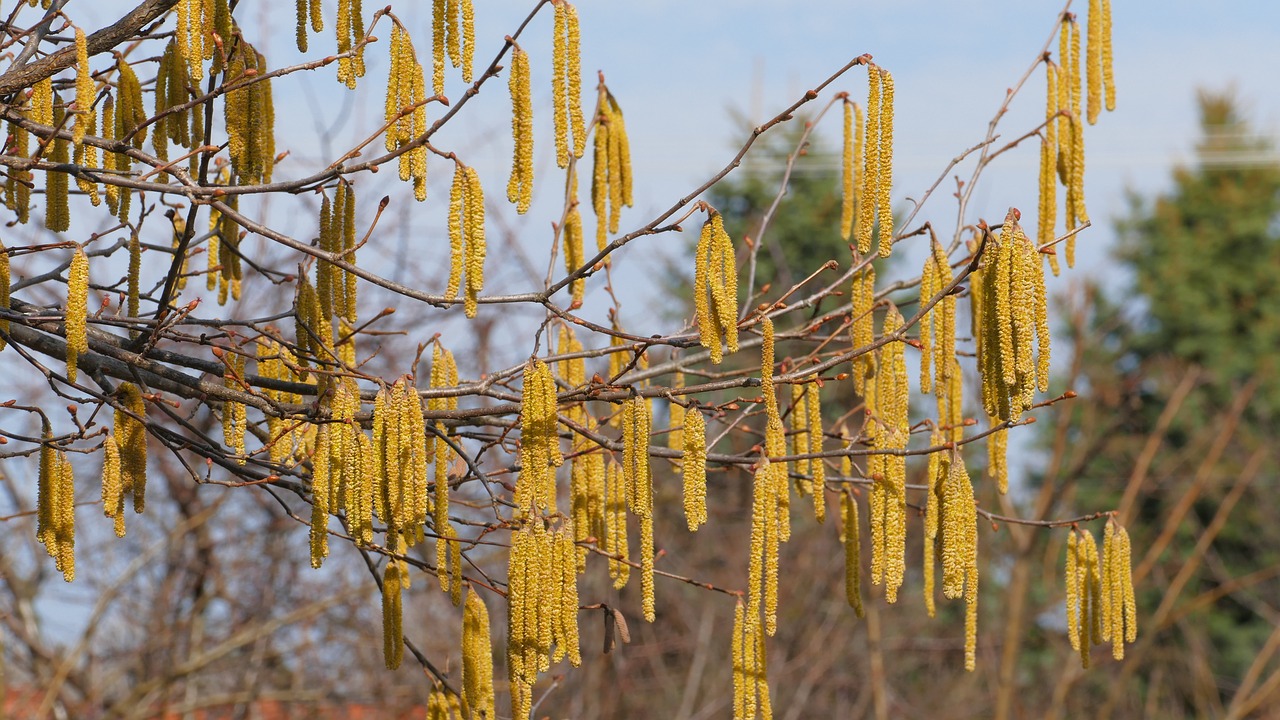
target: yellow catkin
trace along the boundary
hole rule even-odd
[[[609,107],[602,91],[600,102],[600,109],[595,126],[593,149],[593,171],[591,191],[593,213],[597,219],[596,231],[597,251],[603,251],[607,243],[607,201],[610,195],[608,156],[610,124],[610,114]]]
[[[338,431],[333,424],[323,424],[317,429],[316,451],[312,459],[312,512],[310,528],[310,560],[312,568],[320,568],[328,553],[327,528],[329,511],[328,502],[332,477],[330,464],[331,454],[330,450],[331,436]]]
[[[1080,44],[1080,32],[1075,20],[1069,23],[1072,29],[1070,37],[1070,105],[1072,120],[1071,154],[1069,160],[1069,174],[1067,210],[1068,230],[1089,221],[1084,198],[1084,138],[1081,109]],[[1064,241],[1067,266],[1074,267],[1075,235]]]
[[[403,656],[402,607],[401,603],[402,581],[402,569],[399,561],[392,559],[387,562],[384,575],[382,601],[383,619],[384,661],[387,668],[393,670],[400,666]]]
[[[1037,388],[1047,389],[1050,351],[1043,266],[1036,248],[1017,222],[1018,212],[1011,208],[999,237],[989,236],[980,275],[974,282],[979,291],[971,294],[980,317],[975,315],[975,326],[983,328],[977,333],[979,366],[982,375],[984,404],[987,414],[1001,421],[1015,419],[1031,406]]]
[[[890,256],[894,239],[894,223],[891,204],[893,141],[894,81],[892,76],[888,71],[880,68],[882,87],[879,150],[879,163],[880,175],[877,181],[877,210],[879,226],[878,241],[878,251],[881,258]]]
[[[1055,172],[1057,137],[1057,124],[1055,117],[1057,110],[1057,81],[1055,65],[1051,62],[1046,61],[1046,99],[1045,124],[1041,147],[1041,162],[1039,180],[1039,231],[1037,235],[1037,244],[1044,246],[1054,241],[1057,210],[1057,198]],[[1056,249],[1047,254],[1049,266],[1056,277],[1060,270]]]
[[[37,540],[45,545],[46,551],[55,562],[55,568],[62,573],[66,582],[73,582],[75,574],[74,549],[74,481],[71,466],[64,452],[53,447],[52,430],[46,419],[42,425],[42,439],[39,458],[37,513]]]
[[[1115,96],[1113,62],[1112,33],[1112,23],[1111,4],[1110,0],[1102,0],[1101,6],[1102,12],[1102,62],[1103,84],[1105,99],[1105,106],[1108,111],[1115,111]]]
[[[571,207],[566,216],[564,227],[564,253],[566,273],[575,273],[585,261],[584,252],[583,229],[581,215],[577,204],[575,191],[574,196],[570,198]],[[571,281],[571,307],[580,307],[585,296],[585,281],[581,276]],[[573,182],[576,191],[576,169]]]
[[[854,104],[846,98],[843,103],[842,193],[841,230],[841,237],[847,241],[850,237],[853,227],[855,198],[854,167],[854,147],[855,143],[854,128]]]
[[[706,495],[706,436],[705,419],[697,407],[684,412],[683,447],[683,490],[684,508],[689,531],[696,531],[699,526],[707,522]]]
[[[1077,557],[1078,537],[1074,530],[1069,533],[1066,549],[1066,556],[1064,568],[1064,575],[1065,605],[1068,628],[1067,635],[1073,650],[1079,653],[1080,649],[1079,624],[1080,598],[1078,594],[1077,573]]]
[[[68,295],[65,314],[66,328],[66,360],[68,381],[74,383],[77,378],[77,366],[78,356],[88,352],[87,329],[87,301],[89,281],[88,258],[81,246],[77,246],[68,271]]]
[[[667,435],[667,448],[679,450],[684,448],[684,431],[686,420],[686,408],[678,402],[672,401],[668,402],[669,425],[669,431]],[[672,386],[673,394],[685,387],[684,373],[677,371],[672,378]],[[674,471],[678,474],[682,473],[683,464],[677,463],[674,467]]]
[[[807,408],[808,413],[809,445],[807,452],[819,456],[823,451],[824,432],[823,434],[820,394],[820,386],[815,383],[805,386],[808,397]],[[824,461],[820,456],[810,460],[809,469],[811,479],[815,518],[818,523],[824,523],[826,514],[825,495],[826,470]]]
[[[552,74],[553,90],[552,94],[554,131],[557,165],[562,168],[568,166],[569,154],[569,126],[567,100],[568,51],[567,47],[568,37],[568,3],[563,1],[554,3],[553,42],[552,57],[553,63]]]
[[[626,490],[621,465],[611,460],[606,463],[605,486],[605,519],[606,531],[604,549],[610,554],[609,571],[615,589],[621,589],[628,583],[630,572],[630,565],[625,562],[629,557],[629,552],[626,517]]]
[[[107,95],[102,104],[102,136],[105,140],[112,141],[117,139],[117,127],[115,101],[113,96]],[[119,215],[119,186],[108,183],[105,188],[108,210],[112,215]],[[104,168],[108,170],[116,170],[117,153],[106,152],[104,159]]]
[[[1131,644],[1137,640],[1137,615],[1131,565],[1131,550],[1130,539],[1126,529],[1121,526],[1117,532],[1117,555],[1115,562],[1122,586],[1118,594],[1123,604],[1124,634],[1124,641]]]
[[[468,83],[472,82],[473,74],[475,43],[474,11],[473,0],[461,0],[461,14],[463,42],[462,75],[462,80]]]
[[[579,596],[577,586],[576,558],[577,554],[572,529],[563,525],[556,536],[556,545],[561,573],[559,580],[560,586],[559,633],[557,639],[557,647],[564,649],[571,666],[578,668],[581,664],[580,639],[578,621]]]
[[[8,208],[14,211],[18,222],[22,224],[29,222],[31,186],[34,174],[29,170],[10,169],[5,184],[5,203]],[[10,121],[9,130],[12,139],[12,153],[15,157],[24,159],[30,157],[29,141],[30,133],[25,129]]]
[[[1102,104],[1102,43],[1102,21],[1101,0],[1089,0],[1087,23],[1086,54],[1087,116],[1088,123],[1092,125],[1096,123]]]
[[[464,300],[465,316],[474,319],[478,309],[478,298],[483,289],[484,277],[484,266],[487,253],[485,226],[485,206],[483,188],[476,169],[469,166],[466,170],[467,191],[466,196],[466,209],[465,257],[466,279]]]
[[[41,125],[49,126],[53,125],[54,119],[52,77],[46,77],[33,84],[30,103],[31,107],[30,116],[32,121]]]
[[[296,35],[295,40],[298,51],[304,53],[308,51],[307,25],[309,18],[309,4],[308,0],[296,0]]]
[[[905,457],[899,453],[905,449],[909,434],[907,382],[903,342],[891,342],[880,348],[875,379],[874,403],[870,396],[867,402],[868,411],[874,415],[870,423],[876,428],[872,440],[873,447],[884,452],[871,456],[875,461],[870,474],[879,474],[871,493],[871,523],[873,540],[872,581],[876,584],[885,583],[887,600],[894,603],[905,573]],[[891,309],[885,319],[883,330],[886,334],[896,332],[904,321],[897,309]]]
[[[556,428],[557,418],[556,387],[548,367],[541,361],[533,361],[525,367],[521,414],[521,472],[517,481],[515,502],[524,513],[533,515],[536,507],[547,513],[554,513],[556,505],[555,468],[562,462]]]
[[[857,504],[851,493],[846,491],[841,493],[841,513],[845,562],[845,594],[847,602],[859,618],[865,616],[861,593],[860,565],[861,545]]]
[[[727,345],[730,352],[736,352],[738,344],[737,317],[737,284],[736,255],[732,242],[724,228],[721,213],[711,210],[710,215],[702,230],[695,260],[695,311],[699,327],[701,344],[709,349],[712,362],[718,364],[723,356],[722,344]]]
[[[696,251],[694,289],[695,318],[699,331],[701,345],[709,349],[711,362],[718,365],[724,357],[716,317],[712,315],[712,304],[714,296],[711,284],[711,264],[709,258],[712,236],[710,219],[703,225]]]
[[[46,172],[46,213],[45,224],[47,229],[53,232],[64,232],[69,228],[70,216],[68,201],[68,177],[66,173],[51,170]],[[52,143],[52,149],[49,155],[49,162],[56,164],[65,164],[70,162],[70,142],[62,137],[56,137]],[[61,125],[65,114],[64,108],[59,107],[54,110],[52,122],[56,125]]]
[[[507,192],[508,201],[516,204],[518,214],[526,214],[531,204],[534,172],[533,161],[533,124],[529,61],[528,56],[520,46],[513,44],[509,80],[508,84],[512,102],[513,161]]]
[[[746,613],[743,603],[739,600],[735,605],[734,621],[731,638],[731,663],[734,701],[733,720],[743,720],[746,716],[746,697],[748,690],[746,659],[744,644]]]
[[[868,81],[869,85],[865,126],[863,178],[863,192],[858,196],[856,226],[856,243],[859,252],[865,255],[871,251],[875,215],[880,196],[881,164],[881,135],[880,124],[882,120],[881,101],[881,86],[882,76],[877,67],[868,65]]]
[[[104,515],[114,519],[116,537],[124,537],[125,533],[124,504],[125,493],[121,477],[121,469],[120,452],[113,435],[109,435],[103,445],[102,490],[102,498]]]
[[[494,669],[488,612],[484,602],[473,588],[468,593],[463,616],[462,649],[462,681],[464,700],[474,718],[496,718],[494,696],[493,673]]]
[[[584,153],[586,141],[586,129],[581,96],[581,71],[580,28],[578,14],[575,6],[567,4],[567,50],[568,68],[567,85],[570,120],[573,138],[572,151],[575,158],[581,158]]]
[[[789,413],[791,427],[788,437],[790,445],[790,453],[796,455],[808,453],[809,439],[809,419],[807,386],[797,383],[791,385],[791,407]],[[795,460],[794,467],[796,473],[803,476],[809,474],[809,458]],[[806,478],[802,478],[797,481],[801,494],[811,493],[812,487],[811,482]]]
[[[121,484],[124,491],[132,494],[135,513],[142,513],[145,507],[146,459],[147,454],[145,420],[145,405],[140,389],[132,383],[125,382],[118,385],[117,394],[119,405],[114,414],[114,434],[121,460]]]
[[[437,95],[442,95],[444,91],[446,48],[446,26],[447,0],[433,0],[432,23],[433,73],[433,92]]]
[[[446,298],[455,298],[460,288],[463,276],[465,247],[464,242],[464,214],[467,189],[466,173],[463,165],[459,163],[455,165],[455,172],[451,186],[448,216],[448,230],[450,246],[450,269],[445,294]]]
[[[619,173],[615,179],[620,182],[621,194],[621,205],[628,207],[633,207],[633,190],[631,156],[628,136],[626,130],[624,115],[615,97],[610,93],[606,92],[607,98],[615,125],[610,132],[610,152],[617,156],[617,161]],[[611,215],[611,226],[616,226],[616,217]],[[617,232],[616,227],[611,227],[611,232]]]
[[[852,302],[851,311],[851,345],[857,349],[868,348],[874,340],[875,269],[871,264],[867,265],[853,275],[850,293]],[[854,358],[851,365],[855,392],[859,395],[865,395],[867,381],[874,372],[875,356],[873,352],[867,351]]]
[[[93,124],[94,112],[93,107],[96,88],[89,64],[86,37],[82,28],[76,27],[74,31],[75,37],[76,65],[75,103],[76,109],[76,118],[73,130],[73,143],[78,146],[82,144],[86,133]]]
[[[624,407],[622,420],[623,426],[624,458],[623,467],[628,490],[628,510],[641,519],[650,516],[652,511],[652,481],[648,448],[651,429],[651,421],[649,403],[642,397],[637,396],[627,401]]]

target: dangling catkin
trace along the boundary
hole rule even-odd
[[[541,361],[535,360],[527,365],[524,372],[524,385],[521,408],[521,434],[520,453],[521,471],[516,484],[515,502],[524,514],[533,515],[536,507],[547,513],[554,513],[556,505],[555,468],[562,463],[556,427],[557,419],[556,387],[548,367]]]
[[[605,485],[605,521],[606,531],[602,548],[610,555],[609,564],[609,573],[615,589],[623,589],[629,580],[630,566],[626,561],[629,557],[629,552],[626,517],[626,485],[621,466],[610,457],[606,464]]]
[[[75,110],[76,114],[72,142],[77,146],[81,146],[86,135],[94,124],[94,98],[96,89],[89,64],[86,37],[82,28],[76,27],[74,31],[76,57]]]
[[[841,512],[845,558],[845,588],[846,600],[857,616],[861,619],[864,615],[861,593],[860,566],[861,544],[857,503],[849,491],[841,492]]]
[[[864,143],[863,192],[857,198],[856,242],[859,253],[865,255],[870,252],[876,211],[880,196],[881,164],[881,87],[882,75],[875,66],[868,66],[868,94]]]
[[[843,103],[842,198],[841,225],[841,237],[847,241],[850,237],[853,227],[855,199],[854,164],[855,155],[854,114],[854,104],[846,98]]]
[[[1102,0],[1102,62],[1103,84],[1105,99],[1105,106],[1108,111],[1115,111],[1115,94],[1112,49],[1112,17],[1110,0]]]
[[[509,81],[508,85],[512,102],[513,163],[507,190],[508,201],[516,204],[518,214],[525,214],[531,205],[534,173],[533,162],[533,120],[528,56],[520,46],[513,43]]]
[[[68,201],[68,177],[66,173],[49,170],[46,173],[46,213],[45,224],[47,229],[53,232],[64,232],[69,228],[70,216]],[[53,140],[49,159],[51,163],[60,165],[70,162],[70,144],[68,140],[60,136]],[[63,107],[55,107],[53,114],[53,125],[62,125],[65,114]]]
[[[463,277],[465,247],[463,222],[467,187],[466,171],[461,163],[457,163],[451,187],[448,215],[448,230],[450,246],[450,269],[445,294],[447,298],[456,298]]]
[[[104,515],[113,518],[116,537],[124,537],[125,533],[124,504],[124,489],[121,477],[121,466],[119,449],[114,436],[109,434],[103,444],[102,491],[102,498]]]
[[[143,512],[145,505],[146,467],[146,453],[145,405],[140,389],[132,383],[124,382],[116,388],[119,405],[114,414],[114,434],[121,460],[121,484],[124,492],[132,493],[135,513]]]
[[[730,352],[736,352],[738,347],[737,312],[737,279],[736,256],[732,242],[724,228],[721,213],[710,209],[710,216],[703,227],[695,260],[695,304],[701,344],[709,349],[713,363],[718,365],[723,355],[722,344],[727,345]]]
[[[894,223],[891,205],[893,142],[894,83],[892,75],[886,70],[880,68],[882,90],[879,147],[879,163],[880,175],[876,182],[877,190],[877,210],[879,226],[878,241],[878,251],[880,258],[891,256],[894,239]]]
[[[820,397],[820,386],[815,383],[805,386],[808,397],[807,408],[809,416],[808,420],[809,442],[808,453],[818,455],[822,454],[824,436],[822,424]],[[822,457],[815,457],[810,460],[809,467],[813,496],[815,519],[820,524],[825,522],[825,495],[826,469]]]
[[[1087,120],[1090,125],[1095,124],[1102,105],[1102,30],[1102,21],[1101,0],[1089,0],[1087,24],[1086,69],[1087,99]]]
[[[568,60],[567,56],[568,28],[568,3],[562,0],[554,3],[553,42],[552,58],[553,62],[552,77],[553,86],[552,91],[554,130],[557,166],[562,168],[567,167],[569,158],[569,127],[567,102]]]
[[[490,631],[489,615],[484,602],[472,587],[468,593],[463,616],[462,649],[462,683],[464,700],[473,717],[484,718],[496,718],[494,698],[493,673],[494,669]]]
[[[1046,107],[1044,132],[1041,145],[1041,162],[1039,180],[1039,231],[1037,235],[1037,243],[1041,246],[1046,246],[1054,240],[1057,210],[1057,198],[1055,174],[1058,123],[1055,119],[1058,109],[1057,73],[1053,63],[1046,60]],[[1046,254],[1053,276],[1059,275],[1060,269],[1056,249]]]
[[[68,382],[75,383],[77,376],[77,364],[78,356],[88,352],[87,329],[87,300],[89,280],[88,260],[82,246],[77,245],[68,272],[68,295],[65,314],[66,330],[66,361]]]
[[[868,348],[874,341],[875,267],[869,263],[860,270],[854,273],[850,293],[852,302],[851,343],[854,348]],[[855,392],[859,395],[865,395],[868,379],[874,376],[875,356],[874,351],[866,351],[854,358],[851,365]]]
[[[707,522],[706,497],[706,437],[705,418],[696,407],[684,412],[683,447],[684,452],[682,472],[683,476],[683,499],[687,524],[690,531],[696,531],[699,526]]]
[[[389,559],[386,565],[383,582],[382,594],[384,655],[384,661],[387,668],[393,670],[397,669],[401,663],[403,656],[402,609],[401,600],[403,570],[398,560]]]
[[[487,251],[485,228],[485,207],[483,189],[477,172],[474,167],[467,166],[466,171],[467,189],[465,207],[466,226],[465,241],[465,255],[466,278],[464,305],[466,318],[474,318],[477,312],[479,294],[483,290],[484,274],[484,267]]]

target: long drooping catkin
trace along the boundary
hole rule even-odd
[[[849,240],[854,225],[855,191],[855,163],[860,160],[855,152],[858,141],[854,126],[855,104],[846,98],[843,103],[842,197],[841,226],[841,238]]]
[[[736,352],[738,347],[737,310],[737,279],[736,256],[732,242],[724,228],[722,215],[711,209],[710,215],[703,227],[696,253],[695,264],[695,308],[701,344],[709,349],[713,363],[718,364],[723,356],[722,342],[732,352]]]
[[[518,214],[525,214],[531,206],[534,174],[533,157],[533,125],[529,62],[528,56],[520,46],[513,43],[509,81],[509,87],[512,103],[513,162],[507,190],[508,201],[516,204]]]
[[[1103,621],[1101,603],[1102,597],[1097,547],[1092,535],[1086,530],[1074,528],[1068,540],[1064,581],[1066,588],[1066,608],[1068,623],[1068,633],[1073,649],[1079,652],[1083,668],[1088,668],[1090,660],[1090,645],[1101,641]]]
[[[130,382],[122,382],[117,389],[118,407],[114,414],[114,434],[121,460],[120,470],[122,490],[133,495],[133,505],[136,513],[144,512],[145,504],[147,450],[145,422],[145,405],[140,388]]]
[[[875,270],[869,262],[860,270],[854,273],[850,289],[851,303],[851,343],[854,349],[867,349],[874,340]],[[865,395],[867,380],[873,376],[875,365],[875,353],[868,350],[852,359],[852,370],[855,392],[860,395]]]
[[[88,352],[87,329],[87,299],[89,280],[88,258],[82,246],[77,245],[68,272],[68,294],[65,313],[66,333],[66,360],[68,381],[72,383],[76,382],[78,356]]]
[[[881,79],[879,158],[879,166],[880,174],[876,181],[877,192],[878,244],[878,252],[881,258],[890,256],[894,239],[894,223],[891,204],[893,141],[894,83],[892,75],[886,70],[879,68]]]
[[[1056,65],[1046,60],[1046,100],[1045,123],[1041,147],[1041,161],[1039,179],[1039,231],[1037,235],[1038,245],[1046,246],[1054,240],[1057,217],[1057,194],[1055,172],[1058,122],[1054,119],[1058,112],[1058,98]],[[1050,267],[1056,277],[1060,270],[1056,249],[1047,254]]]
[[[842,540],[845,552],[845,593],[847,602],[860,619],[865,615],[862,603],[860,569],[861,544],[857,503],[850,492],[846,491],[841,493]]]
[[[65,582],[72,582],[75,576],[74,539],[74,482],[71,465],[64,452],[53,447],[52,429],[45,419],[42,426],[42,438],[39,459],[37,517],[37,539],[44,545],[49,556],[54,559],[56,569],[63,573]]]
[[[872,543],[871,575],[873,584],[885,584],[886,601],[895,602],[905,571],[905,457],[899,453],[906,447],[909,434],[908,407],[908,391],[903,342],[890,342],[880,347],[873,390],[869,389],[866,397],[868,420],[865,432],[877,453],[870,456],[867,470],[875,481],[871,489],[870,512]],[[891,308],[885,318],[883,330],[885,334],[896,332],[902,326],[903,318],[896,308]]]
[[[385,118],[388,125],[385,143],[388,151],[395,151],[414,142],[426,131],[425,82],[422,66],[418,61],[409,34],[396,24],[393,28],[390,52],[390,68],[385,107]],[[415,199],[420,202],[426,199],[427,149],[424,143],[404,151],[399,158],[399,174],[402,181],[411,181],[414,189]],[[437,69],[443,82],[443,55],[440,55]],[[441,23],[441,18],[437,15],[436,22]]]
[[[623,589],[629,580],[630,566],[626,561],[629,557],[629,549],[626,518],[626,485],[621,466],[611,458],[606,462],[605,485],[605,531],[603,548],[609,555],[609,572],[615,589]]]
[[[360,0],[339,0],[335,26],[338,53],[345,55],[338,58],[338,66],[337,79],[351,89],[355,89],[357,79],[365,74],[365,64],[363,58],[363,46],[358,45],[364,38],[364,27]]]
[[[699,526],[707,522],[706,495],[706,461],[707,445],[705,419],[700,411],[695,407],[684,412],[683,447],[684,452],[682,469],[684,509],[689,530],[696,531]]]
[[[554,3],[552,91],[554,130],[557,166],[563,168],[568,166],[570,149],[568,110],[568,47],[569,21],[568,14],[569,4],[563,1]]]
[[[597,219],[597,248],[603,251],[607,238],[606,231],[615,234],[618,230],[622,205],[629,207],[633,205],[630,152],[622,110],[608,89],[601,87],[600,113],[597,118],[594,148],[592,193],[593,209]]]
[[[484,602],[472,587],[467,596],[463,616],[462,647],[462,686],[465,705],[470,709],[471,716],[477,718],[496,718],[493,679],[494,666],[491,645],[489,615]]]
[[[122,482],[120,452],[114,436],[109,434],[103,444],[102,491],[103,512],[105,516],[113,518],[115,534],[119,537],[124,537],[125,533],[124,504],[124,488]]]
[[[879,195],[881,152],[880,146],[881,100],[881,83],[882,77],[875,66],[868,66],[868,94],[864,144],[863,191],[858,197],[856,225],[856,241],[858,252],[864,255],[871,251],[875,218]]]
[[[401,560],[390,559],[386,564],[383,581],[382,595],[384,656],[384,661],[387,668],[393,670],[397,669],[401,663],[403,656],[402,608],[401,597],[405,568],[401,568]]]
[[[1108,111],[1115,111],[1115,98],[1112,38],[1112,23],[1111,4],[1110,0],[1102,0],[1101,6],[1102,10],[1102,62],[1103,84],[1105,99],[1105,106]]]
[[[975,311],[974,324],[978,350],[978,362],[982,380],[984,406],[988,415],[1001,421],[1016,419],[1031,406],[1035,391],[1047,389],[1050,353],[1043,266],[1036,248],[1017,222],[1020,213],[1011,208],[999,236],[988,236],[980,271],[973,282],[978,291],[971,293]]]
[[[467,190],[466,197],[466,218],[465,251],[466,281],[464,299],[465,316],[473,319],[477,313],[479,293],[483,290],[484,276],[484,267],[487,251],[485,228],[485,206],[483,190],[478,174],[474,167],[467,166],[466,171]]]
[[[541,360],[534,360],[525,367],[521,411],[521,442],[520,446],[521,472],[516,484],[515,502],[524,514],[533,515],[537,506],[545,513],[554,513],[556,506],[555,468],[562,464],[556,427],[557,419],[556,387],[549,368]]]
[[[68,175],[63,172],[48,170],[46,174],[46,211],[45,224],[47,229],[53,232],[64,232],[69,228],[70,216],[68,201]],[[49,154],[49,162],[60,165],[70,162],[70,142],[59,135],[52,142],[52,149]],[[53,111],[52,123],[59,126],[63,123],[66,111],[59,105]]]

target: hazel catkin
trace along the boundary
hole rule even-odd
[[[68,382],[74,383],[77,378],[77,365],[79,355],[87,353],[89,349],[87,338],[87,300],[89,281],[88,259],[82,246],[77,245],[68,272],[68,294],[65,313],[66,331],[66,361]]]
[[[706,462],[707,444],[705,419],[700,411],[695,407],[683,412],[684,426],[682,433],[684,455],[682,468],[684,509],[689,530],[696,531],[699,526],[707,522],[706,495]]]

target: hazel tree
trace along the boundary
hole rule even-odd
[[[983,523],[1029,523],[1068,531],[1065,573],[1070,640],[1087,666],[1090,646],[1109,641],[1118,659],[1137,630],[1127,532],[1105,508],[1087,516],[1030,523],[976,505],[976,482],[1008,490],[1007,435],[1071,393],[1050,397],[1050,324],[1044,274],[1073,266],[1075,236],[1086,228],[1084,132],[1114,102],[1108,1],[1092,0],[1084,18],[1064,8],[978,143],[959,154],[903,217],[893,215],[895,78],[868,53],[856,56],[757,128],[724,167],[652,218],[636,218],[625,102],[604,79],[584,88],[578,8],[566,0],[535,0],[504,37],[477,37],[471,0],[434,0],[429,34],[402,20],[391,6],[366,13],[359,0],[340,0],[333,15],[317,0],[297,0],[296,45],[307,61],[280,67],[252,45],[268,30],[253,27],[248,5],[219,0],[148,0],[92,33],[61,0],[28,1],[12,9],[0,86],[0,112],[6,122],[4,205],[29,242],[6,239],[0,252],[0,331],[9,378],[29,377],[39,402],[4,404],[6,458],[35,458],[36,535],[67,582],[75,578],[76,503],[101,492],[101,511],[124,537],[130,513],[144,513],[149,463],[158,452],[178,458],[192,484],[221,483],[239,493],[271,493],[308,538],[313,568],[337,552],[363,555],[382,594],[383,656],[389,669],[411,657],[431,678],[430,717],[495,717],[495,689],[508,687],[512,716],[528,717],[541,679],[556,662],[582,663],[578,623],[589,612],[626,637],[625,615],[655,622],[666,582],[705,587],[707,603],[733,602],[732,673],[734,717],[772,717],[766,654],[779,621],[780,548],[796,523],[824,523],[830,507],[845,550],[850,623],[863,614],[863,568],[891,605],[902,591],[922,592],[933,615],[939,566],[942,598],[965,603],[965,668],[976,666],[979,539]],[[830,115],[843,134],[841,235],[850,249],[776,295],[756,264],[763,236],[732,238],[707,192],[731,174],[759,139],[805,111],[813,113],[786,168],[796,165],[811,133]],[[517,215],[532,212],[535,187],[564,199],[551,218],[546,280],[515,288],[489,283],[488,214],[510,212],[461,147],[442,143],[440,129],[464,124],[478,95],[509,95],[513,152],[505,196]],[[714,524],[711,473],[751,488],[749,559],[730,588],[658,569],[654,515],[682,512],[655,502],[655,482],[678,485],[689,532]],[[592,286],[609,286],[620,248],[652,244],[685,227],[702,228],[692,261],[693,317],[651,337],[632,334]],[[273,90],[311,72],[331,74],[357,102],[384,103],[380,128],[331,156],[302,161]],[[446,207],[447,277],[435,287],[393,281],[378,226],[386,209],[417,203]],[[1013,147],[1038,141],[1041,153],[1035,229],[1016,207],[989,223],[968,207],[985,169]],[[422,652],[402,618],[403,596],[424,575],[463,610],[461,672]],[[429,323],[460,304],[467,319],[522,306],[537,315],[516,342],[520,361],[496,365]],[[1044,73],[1044,120],[1006,140],[996,132],[1010,105],[1023,98]],[[947,232],[928,218],[934,191],[962,163],[970,168]],[[614,588],[639,584],[639,607],[614,608],[580,590],[580,577],[606,573]],[[264,220],[266,204],[314,214],[304,234]],[[904,246],[924,261],[920,272],[889,279],[881,262]],[[404,185],[378,200],[361,191],[379,171],[396,173]],[[550,66],[552,108],[534,100],[530,67]],[[451,175],[447,197],[428,196],[428,172]],[[535,173],[534,147],[554,148],[555,170]],[[382,331],[410,306],[428,323]],[[533,115],[550,112],[554,135],[535,136]],[[908,460],[927,463],[923,484],[908,483]],[[386,77],[367,71],[370,53],[386,53]],[[923,559],[906,557],[908,533],[922,537]],[[906,566],[919,561],[923,588],[908,588]],[[192,418],[215,418],[220,432],[204,432]]]

